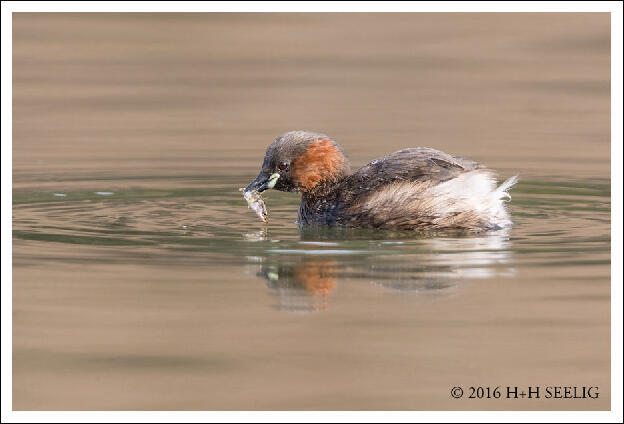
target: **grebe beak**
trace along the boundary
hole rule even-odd
[[[280,176],[279,173],[275,173],[267,177],[266,174],[261,173],[243,190],[246,192],[254,190],[258,192],[261,192],[268,189],[272,189],[275,185]]]

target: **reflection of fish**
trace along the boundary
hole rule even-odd
[[[267,223],[267,215],[268,215],[265,204],[260,194],[257,190],[253,190],[245,191],[242,188],[238,191],[243,191],[243,195],[248,204],[248,207],[252,209],[258,216],[262,222]]]

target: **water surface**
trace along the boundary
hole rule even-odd
[[[609,409],[610,390],[609,16],[605,14],[423,15],[217,15],[15,14],[14,19],[13,268],[13,409],[575,409]],[[298,196],[290,193],[267,192],[268,226],[259,222],[238,191],[256,174],[266,147],[279,133],[299,127],[326,132],[342,143],[354,167],[400,148],[424,144],[491,165],[503,178],[521,174],[509,205],[516,225],[509,231],[475,236],[418,234],[360,230],[298,229],[295,224]],[[452,399],[451,387],[486,386],[599,386],[599,399],[554,400]]]

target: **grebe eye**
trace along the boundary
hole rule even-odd
[[[288,167],[288,163],[286,162],[282,162],[278,165],[278,169],[282,171],[284,170]]]

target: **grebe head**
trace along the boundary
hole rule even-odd
[[[291,191],[309,192],[327,184],[331,184],[349,174],[349,164],[340,146],[330,138],[324,134],[308,131],[291,131],[281,135],[267,148],[261,170],[257,177],[246,187],[245,191],[256,190],[260,192],[271,188],[282,191]]]

